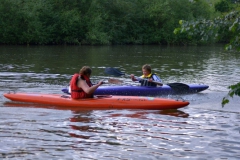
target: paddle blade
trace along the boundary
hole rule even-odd
[[[189,91],[189,86],[187,84],[181,83],[169,83],[166,85],[168,85],[177,93],[183,93],[181,94],[186,93]]]
[[[117,84],[122,84],[124,82],[122,80],[114,79],[108,79],[109,84],[110,83]]]
[[[105,68],[105,73],[110,75],[117,76],[121,76],[126,74],[123,73],[119,70],[115,68],[107,67],[109,68]]]
[[[62,92],[68,94],[70,94],[68,88],[64,88],[63,90],[62,88]]]

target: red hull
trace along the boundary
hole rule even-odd
[[[157,110],[176,109],[184,107],[188,105],[190,104],[188,103],[190,102],[177,100],[160,98],[151,97],[129,96],[98,96],[94,98],[82,99],[75,100],[75,99],[70,98],[70,96],[55,94],[51,94],[21,93],[7,93],[9,94],[4,94],[5,97],[13,101],[26,102],[42,104],[53,105],[67,107],[86,108],[91,109],[89,108],[98,109],[142,109]]]

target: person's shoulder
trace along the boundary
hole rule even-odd
[[[152,75],[154,76],[152,76],[155,81],[161,81],[161,79],[158,75],[154,74]]]
[[[83,76],[79,76],[78,79],[81,80],[85,80]]]
[[[160,77],[156,74],[156,73],[153,73],[152,76]]]

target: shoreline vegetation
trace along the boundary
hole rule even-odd
[[[211,19],[221,14],[215,11],[215,5],[219,0],[157,0],[100,0],[37,0],[2,0],[0,8],[0,31],[1,35],[0,42],[1,45],[62,45],[124,45],[133,44],[142,45],[147,44],[170,45],[194,45],[204,43],[197,39],[191,38],[186,34],[174,34],[173,30],[179,26],[179,20],[192,21],[200,19]]]

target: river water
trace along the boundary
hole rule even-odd
[[[222,45],[214,46],[172,47],[154,46],[0,46],[0,155],[0,159],[88,159],[112,159],[131,159],[135,160],[166,159],[240,159],[240,97],[230,98],[230,102],[222,109],[221,102],[222,98],[227,95],[229,85],[239,82],[240,68],[240,53],[235,51],[224,51]],[[61,89],[66,87],[73,73],[77,73],[83,65],[89,65],[93,70],[92,77],[93,81],[110,78],[104,72],[104,67],[115,67],[128,74],[141,75],[141,66],[146,63],[150,64],[155,72],[160,76],[164,83],[176,82],[205,84],[209,85],[209,89],[199,93],[184,95],[167,95],[163,98],[181,98],[190,102],[190,106],[172,111],[148,110],[99,110],[73,109],[51,106],[33,104],[13,103],[2,96],[8,91],[22,92],[53,93],[62,94]],[[124,85],[137,85],[128,78],[121,77],[119,79],[124,81]]]

